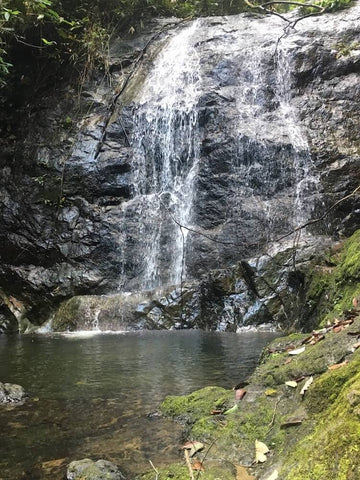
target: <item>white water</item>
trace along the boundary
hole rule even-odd
[[[188,230],[180,225],[202,230],[194,222],[194,203],[197,197],[197,176],[201,169],[200,154],[202,132],[199,123],[199,99],[209,93],[233,96],[238,111],[235,119],[222,127],[228,134],[228,138],[237,145],[231,158],[224,158],[231,163],[230,180],[232,191],[225,200],[228,213],[230,233],[238,228],[240,238],[242,225],[254,217],[259,223],[259,239],[271,242],[277,238],[279,230],[285,233],[308,220],[313,212],[312,196],[318,188],[318,179],[312,162],[308,144],[291,97],[292,72],[293,68],[291,44],[286,38],[281,41],[275,53],[276,42],[283,32],[283,25],[279,19],[258,20],[241,17],[229,17],[224,24],[203,20],[193,22],[188,26],[170,34],[168,42],[157,56],[137,98],[132,138],[134,195],[132,200],[123,204],[127,232],[124,240],[124,278],[129,270],[135,272],[137,289],[144,290],[179,284],[187,275],[187,261],[191,247]],[[221,62],[228,62],[229,70],[238,68],[238,76],[233,75],[229,87],[223,78],[214,88],[213,76]],[[219,68],[219,75],[226,75],[226,69]],[[274,67],[269,69],[269,59],[273,59]]]
[[[172,37],[157,58],[151,73],[146,80],[138,101],[140,105],[134,119],[135,127],[132,141],[136,166],[133,180],[138,214],[142,220],[139,224],[138,234],[144,237],[144,248],[141,254],[144,260],[140,289],[150,289],[165,285],[179,284],[185,272],[185,255],[187,231],[176,224],[174,219],[181,225],[189,225],[191,221],[194,187],[199,157],[199,136],[197,103],[201,86],[199,58],[194,47],[195,35],[200,27],[200,21],[196,21],[176,35]]]

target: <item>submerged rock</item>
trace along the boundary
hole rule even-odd
[[[125,480],[125,476],[121,473],[117,466],[111,462],[106,460],[102,460],[94,461],[88,458],[80,460],[71,462],[68,467],[67,472],[67,480]]]
[[[23,387],[17,384],[3,383],[0,382],[0,404],[20,404],[24,402],[27,395]]]

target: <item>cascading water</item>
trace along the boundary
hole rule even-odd
[[[255,246],[270,242],[307,220],[311,216],[313,205],[312,197],[318,186],[306,139],[300,127],[291,99],[292,48],[285,48],[286,38],[275,48],[283,31],[280,19],[257,20],[236,16],[220,20],[203,19],[170,34],[166,44],[155,58],[152,68],[134,102],[132,145],[133,198],[122,205],[126,233],[122,248],[124,278],[130,270],[133,282],[130,289],[145,290],[179,284],[185,276],[197,278],[210,268],[222,266],[255,253]],[[205,237],[184,229],[181,225],[204,231]]]
[[[138,107],[134,117],[134,128],[132,141],[134,154],[134,198],[138,219],[138,229],[137,236],[141,239],[142,247],[138,253],[142,258],[140,289],[151,289],[166,285],[179,284],[185,268],[185,249],[187,230],[180,227],[190,223],[193,199],[194,185],[199,157],[199,133],[197,104],[200,91],[199,60],[194,47],[195,37],[200,22],[198,21],[171,38],[156,60],[153,70],[146,80],[138,100]]]

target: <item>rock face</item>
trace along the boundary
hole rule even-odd
[[[62,301],[73,296],[159,289],[171,291],[185,279],[197,285],[187,301],[198,306],[186,316],[164,321],[164,306],[149,307],[155,320],[139,323],[159,326],[206,325],[205,305],[221,304],[221,312],[228,310],[232,331],[242,324],[230,312],[241,309],[241,319],[253,317],[258,324],[281,316],[281,302],[270,314],[253,291],[239,285],[223,298],[214,296],[212,269],[224,268],[267,252],[267,246],[299,224],[323,214],[328,207],[357,188],[360,161],[359,148],[359,79],[360,52],[358,38],[359,4],[345,11],[302,21],[275,48],[283,26],[280,19],[237,16],[205,19],[167,30],[142,51],[159,25],[151,25],[142,37],[113,43],[109,67],[116,91],[94,82],[83,92],[80,101],[81,119],[76,119],[73,92],[64,89],[59,98],[44,96],[38,108],[28,103],[2,131],[0,192],[1,240],[0,287],[25,305],[28,320],[40,325]],[[351,234],[359,223],[359,205],[354,195],[335,207],[328,218],[312,226],[313,235]],[[3,325],[11,325],[14,316],[4,308]],[[300,245],[313,244],[313,238],[304,236]],[[140,53],[144,54],[134,71],[132,64]],[[229,320],[216,321],[216,328]],[[141,315],[132,316],[136,325]]]
[[[67,480],[125,480],[125,478],[116,465],[109,461],[103,460],[99,460],[95,462],[89,459],[82,459],[84,460],[74,461],[69,464],[67,471]]]
[[[0,383],[0,404],[22,404],[27,396],[22,386],[14,384],[6,383]]]

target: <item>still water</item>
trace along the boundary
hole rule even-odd
[[[63,480],[67,464],[73,460],[86,457],[107,459],[116,463],[126,473],[132,476],[149,468],[149,459],[158,466],[178,460],[181,437],[181,427],[169,421],[148,414],[155,411],[166,395],[185,394],[208,385],[231,387],[248,376],[255,367],[262,349],[276,334],[267,332],[235,334],[231,333],[213,333],[197,331],[158,332],[144,332],[117,334],[102,334],[86,337],[80,335],[58,336],[0,336],[0,381],[21,384],[31,397],[22,407],[0,407],[0,480],[41,479]]]

